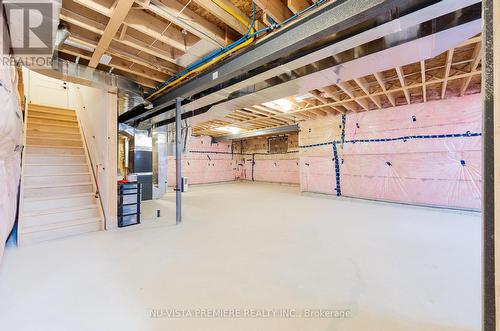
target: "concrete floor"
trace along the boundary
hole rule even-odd
[[[19,249],[8,248],[0,267],[0,325],[2,330],[107,330],[302,330],[384,330],[480,330],[480,215],[346,199],[342,200],[300,195],[297,187],[265,184],[237,183],[194,187],[185,194],[184,224],[174,227],[174,202],[172,195],[144,205],[144,218],[153,218],[156,208],[162,209],[162,218],[146,221],[142,225],[114,231],[96,233]],[[150,318],[152,309],[162,309],[165,315],[172,309],[242,309],[241,314],[249,314],[243,309],[296,309],[296,315],[303,309],[349,310],[351,318]],[[253,315],[264,314],[262,310],[252,310]]]

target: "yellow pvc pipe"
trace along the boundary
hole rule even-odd
[[[209,66],[217,62],[228,55],[240,49],[249,45],[254,41],[255,37],[253,37],[222,54],[218,56],[206,63],[194,69],[189,72],[166,85],[157,91],[148,96],[146,99],[149,100],[159,93],[179,83],[193,74],[199,72],[203,70]],[[221,0],[211,0],[234,17],[243,24],[250,28],[250,33],[254,33],[254,28],[249,25],[241,16],[236,13]]]

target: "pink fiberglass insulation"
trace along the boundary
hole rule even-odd
[[[232,145],[231,141],[215,143],[212,142],[211,137],[205,136],[201,136],[197,137],[191,137],[189,144],[189,151],[195,152],[199,151],[212,152],[216,152],[231,153],[231,145]]]
[[[210,137],[192,137],[189,147],[189,153],[183,154],[182,165],[182,176],[188,177],[188,183],[193,184],[199,184],[232,181],[242,179],[269,182],[299,184],[299,167],[298,156],[291,154],[286,158],[281,158],[277,155],[263,156],[256,156],[255,163],[252,168],[252,155],[247,155],[231,154],[231,142],[222,142],[212,145]],[[168,159],[168,167],[167,180],[169,186],[175,186],[175,157],[171,155]],[[265,159],[257,159],[260,157]]]
[[[476,94],[463,97],[397,107],[388,109],[346,115],[344,143],[337,143],[341,195],[346,196],[417,204],[434,205],[458,208],[477,209],[481,208],[481,108],[481,96]],[[317,157],[301,156],[301,189],[307,191],[336,194],[335,161],[332,148],[330,155]]]
[[[0,90],[0,103],[3,105],[0,108],[0,116],[2,119],[0,122],[0,220],[0,260],[4,250],[4,244],[14,224],[16,218],[17,198],[17,194],[21,170],[20,163],[21,157],[19,148],[22,144],[22,114],[18,102],[16,85],[12,83],[12,77],[15,77],[15,68],[7,66],[0,66],[0,80],[2,87]]]
[[[346,117],[345,138],[348,142],[362,139],[411,137],[409,139],[363,143],[345,143],[340,151],[341,195],[411,203],[428,204],[452,207],[480,209],[481,196],[481,136],[467,136],[481,132],[481,96],[476,94],[464,97],[398,107],[391,109],[353,114]],[[431,138],[435,135],[455,135],[459,137]]]
[[[256,159],[253,171],[253,178],[255,181],[272,182],[278,183],[299,184],[299,163],[298,159],[268,159],[260,160]],[[247,176],[249,175],[251,180],[251,168],[249,173],[247,171]]]
[[[300,156],[300,183],[301,191],[314,192],[328,194],[336,194],[336,182],[334,162],[332,160],[332,155],[327,156]]]
[[[241,156],[238,162],[237,172],[236,175],[236,179],[248,180],[252,180],[252,160],[251,156]]]
[[[211,143],[210,137],[192,137],[189,146],[189,153],[183,154],[182,163],[182,176],[188,177],[188,184],[200,184],[222,182],[235,180],[238,159],[231,154],[231,142]],[[168,158],[168,165],[167,180],[169,186],[175,186],[176,163],[173,155]]]

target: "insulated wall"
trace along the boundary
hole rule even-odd
[[[267,182],[293,184],[299,184],[298,136],[296,132],[294,133],[285,134],[280,137],[286,137],[287,143],[287,151],[274,153],[269,151],[269,140],[270,136],[262,136],[234,142],[234,151],[240,154],[241,160],[239,163],[239,179]]]
[[[288,144],[286,152],[270,154],[268,150],[268,136],[252,138],[231,142],[212,143],[210,137],[191,137],[189,144],[188,152],[183,154],[182,161],[182,177],[188,177],[188,184],[200,184],[233,181],[240,179],[267,182],[294,184],[299,184],[298,133],[286,134]],[[168,156],[168,167],[167,182],[170,187],[175,186],[175,156]]]
[[[410,105],[333,117],[327,125],[311,122],[301,123],[300,144],[301,190],[353,197],[417,204],[442,206],[456,208],[477,209],[481,208],[481,96],[476,94],[463,97]]]
[[[11,231],[16,218],[18,190],[21,170],[21,157],[22,145],[23,115],[20,107],[17,82],[17,73],[15,67],[6,65],[3,61],[0,65],[0,178],[0,259],[2,258],[6,239]]]
[[[189,144],[189,151],[182,156],[182,177],[188,177],[188,184],[200,184],[221,182],[234,181],[236,177],[236,170],[238,161],[231,152],[231,142],[226,142],[212,143],[210,137],[202,136],[204,137],[191,137]],[[169,156],[167,162],[168,166],[167,179],[168,186],[175,186],[176,167],[175,156]]]
[[[301,190],[305,191],[329,194],[336,194],[336,179],[335,162],[333,162],[333,146],[331,142],[341,140],[342,121],[340,116],[332,116],[315,120],[303,122],[300,125],[299,141],[300,147],[300,182]]]

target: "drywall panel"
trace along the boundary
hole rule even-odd
[[[26,93],[27,101],[29,103],[65,108],[70,108],[70,95],[69,91],[70,83],[43,75],[33,71],[25,69],[25,77],[24,81]]]
[[[117,179],[117,97],[116,93],[101,89],[94,88],[76,84],[68,83],[69,99],[68,107],[77,111],[79,121],[83,132],[93,168],[97,181],[105,218],[106,218],[106,229],[117,227],[117,203],[116,205]]]

